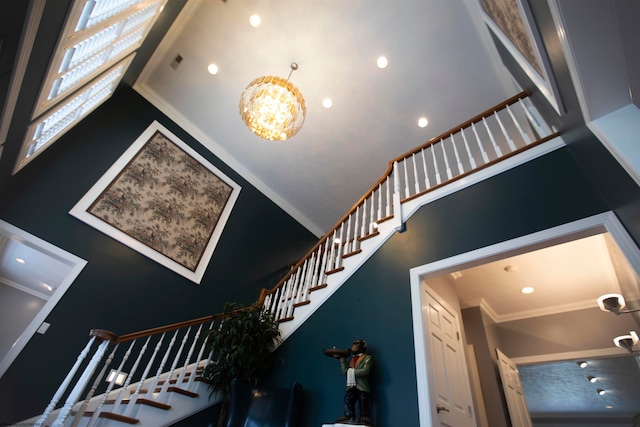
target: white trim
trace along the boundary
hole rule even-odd
[[[531,356],[525,356],[517,358],[511,358],[518,366],[551,362],[581,359],[589,359],[620,356],[628,356],[629,352],[620,348],[611,346],[613,347],[607,348],[559,353]]]
[[[241,190],[241,187],[173,133],[157,121],[153,121],[147,128],[74,206],[68,213],[73,216],[132,249],[142,254],[158,263],[198,284],[200,283],[237,199]],[[148,246],[121,230],[88,212],[90,207],[138,154],[154,136],[156,132],[160,133],[179,149],[195,160],[202,166],[231,188],[231,191],[194,270],[189,268]]]
[[[422,426],[428,426],[430,417],[430,406],[428,398],[428,380],[427,361],[424,348],[420,293],[420,283],[422,279],[441,275],[504,258],[585,237],[605,232],[609,232],[636,273],[640,273],[640,251],[613,212],[608,212],[596,215],[479,249],[410,269],[411,300],[414,335],[414,341],[420,424]],[[554,355],[538,356],[540,362],[547,358],[553,360]]]
[[[69,273],[57,287],[55,291],[24,331],[10,350],[0,362],[0,378],[3,375],[44,321],[88,262],[47,242],[5,222],[0,219],[0,232],[11,238],[15,239],[52,256],[71,266]]]
[[[0,127],[0,145],[4,144],[6,139],[24,77],[26,69],[31,53],[45,6],[46,0],[35,0],[30,2],[26,23],[21,38],[20,46],[18,52],[16,64],[12,73],[10,87],[2,113]]]

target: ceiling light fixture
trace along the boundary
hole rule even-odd
[[[593,383],[597,382],[597,378],[593,376],[588,376],[587,378],[589,382]]]
[[[597,303],[601,310],[615,313],[616,315],[630,313],[640,311],[640,309],[634,309],[622,311],[626,306],[625,300],[622,295],[618,294],[606,294],[601,296],[597,299]]]
[[[633,346],[638,343],[639,339],[638,334],[634,331],[630,331],[630,335],[625,335],[619,336],[613,339],[615,345],[628,351],[633,353]]]
[[[597,393],[602,396],[602,395],[606,394],[606,391],[602,389],[598,388],[600,389],[597,389]]]
[[[295,135],[303,125],[306,113],[306,105],[301,93],[289,80],[293,71],[298,70],[298,64],[294,62],[290,64],[291,70],[287,79],[275,76],[263,76],[255,79],[247,86],[241,96],[239,104],[240,114],[247,127],[259,137],[269,140],[285,140]]]
[[[388,59],[384,56],[380,56],[377,60],[377,64],[378,68],[383,69],[387,67],[388,63]]]
[[[530,294],[534,292],[536,290],[533,287],[527,286],[528,287],[524,287],[521,289],[521,293],[526,294]]]
[[[425,117],[420,117],[418,121],[418,126],[421,128],[423,128],[427,126],[428,124],[428,119]]]
[[[589,364],[585,361],[576,361],[577,365],[581,368],[584,368]]]
[[[17,262],[21,264],[25,264],[27,262],[23,259],[21,258],[17,258],[15,259],[16,261]]]

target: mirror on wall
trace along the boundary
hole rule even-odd
[[[1,377],[35,333],[45,333],[48,326],[45,322],[47,316],[62,297],[86,264],[86,261],[26,232],[0,220],[0,375]]]

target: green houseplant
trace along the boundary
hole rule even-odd
[[[280,332],[277,321],[263,307],[258,305],[246,307],[236,303],[225,303],[224,308],[225,315],[220,325],[208,331],[208,347],[212,355],[211,362],[203,370],[202,377],[209,387],[211,396],[219,391],[222,397],[222,406],[218,423],[219,427],[223,426],[227,419],[229,406],[229,399],[232,380],[238,378],[255,386],[259,377],[270,370],[277,358],[273,351],[275,346],[280,342]]]

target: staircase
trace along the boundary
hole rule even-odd
[[[363,264],[395,233],[404,231],[405,221],[423,205],[564,146],[557,133],[548,128],[528,99],[528,93],[524,91],[440,136],[389,162],[388,170],[336,225],[305,255],[273,289],[262,291],[256,305],[263,305],[278,320],[283,342],[309,317]],[[220,314],[121,336],[102,330],[91,330],[89,341],[42,415],[23,422],[38,426],[119,426],[133,424],[157,427],[170,425],[218,402],[218,396],[209,396],[207,385],[199,380],[199,371],[211,361],[205,354],[206,342],[200,335],[224,321],[224,314]]]

